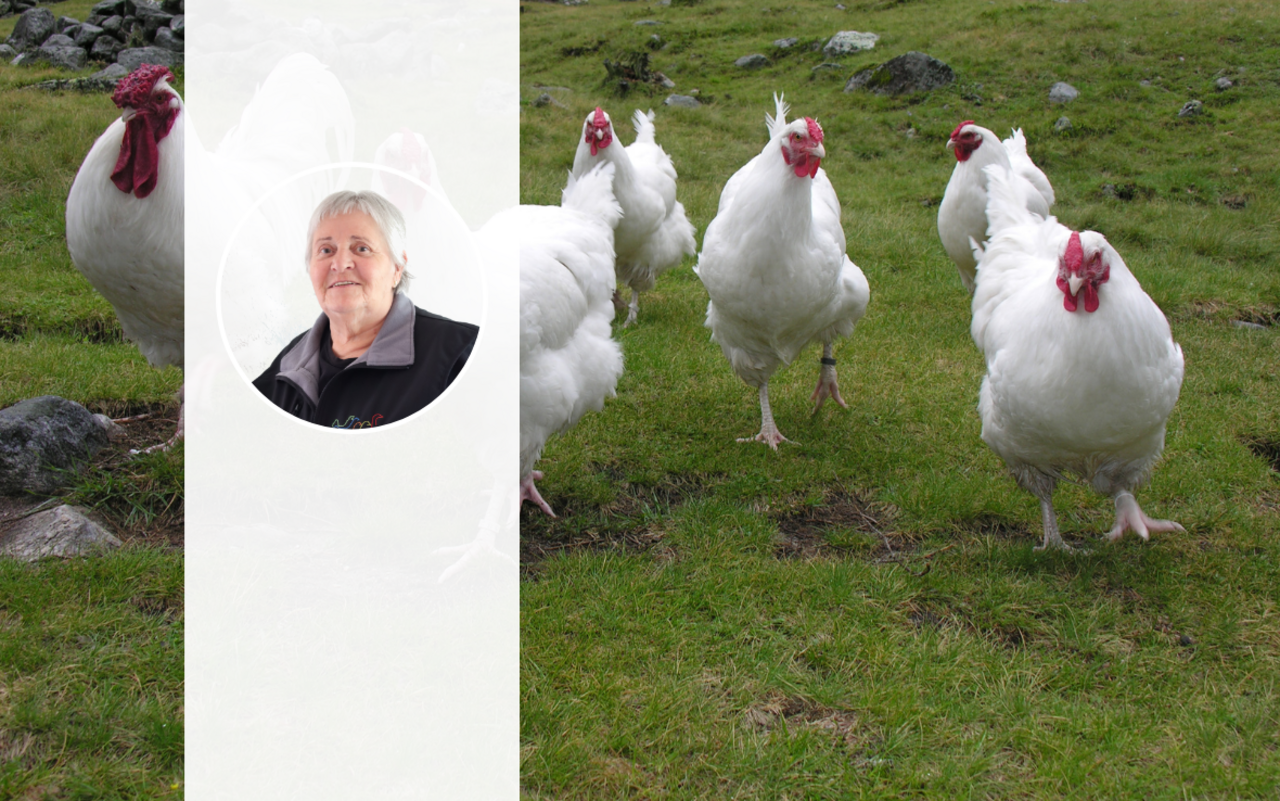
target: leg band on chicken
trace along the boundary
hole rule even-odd
[[[824,345],[818,382],[810,400],[815,403],[814,410],[815,414],[822,406],[826,398],[830,397],[843,408],[849,408],[839,393],[835,363],[832,353],[832,344]]]

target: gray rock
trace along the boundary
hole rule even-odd
[[[1072,125],[1070,121],[1067,117],[1063,116],[1056,121],[1054,125],[1054,130],[1060,133],[1072,129]]]
[[[174,51],[183,51],[184,47],[183,40],[177,37],[175,33],[168,27],[158,28],[155,34],[154,41],[155,46]]]
[[[114,36],[121,32],[123,23],[123,17],[119,15],[113,15],[103,20],[100,24],[101,28]]]
[[[129,74],[129,70],[122,65],[116,63],[112,63],[102,70],[88,77],[99,80],[107,80],[115,83]],[[113,423],[117,429],[121,427]],[[110,429],[108,432],[110,437],[111,432]]]
[[[80,26],[78,31],[74,36],[74,44],[79,47],[88,49],[92,47],[93,43],[104,33],[104,29],[100,27],[92,25],[86,23]]]
[[[95,4],[91,9],[91,13],[97,15],[104,15],[108,16],[125,14],[126,0],[103,0]]]
[[[664,74],[659,72],[654,73],[654,74],[660,85],[664,88],[672,89],[676,87],[676,83]]]
[[[1266,330],[1267,326],[1249,321],[1239,320],[1233,320],[1232,323],[1234,327],[1250,330]]]
[[[62,34],[54,34],[47,38],[42,44],[43,47],[72,47],[77,46],[75,41],[72,37]]]
[[[840,31],[831,38],[823,48],[824,54],[829,57],[836,57],[852,53],[873,49],[879,38],[878,34],[868,32],[866,33],[855,31]]]
[[[664,105],[677,107],[690,108],[697,108],[702,105],[695,97],[685,95],[673,94],[665,98]]]
[[[176,15],[170,23],[171,30],[180,38],[184,38],[185,34],[185,15]]]
[[[541,108],[550,105],[553,99],[548,93],[542,93],[533,100],[531,104],[535,107]]]
[[[73,44],[71,46],[55,45],[43,45],[36,52],[37,58],[59,68],[75,71],[83,68],[88,60],[88,53],[84,48],[78,47]]]
[[[46,8],[33,8],[22,13],[6,42],[19,52],[33,48],[41,44],[55,31],[56,21],[53,12]]]
[[[1183,118],[1198,115],[1203,112],[1203,102],[1194,99],[1187,102],[1180,110],[1177,115],[1179,118]]]
[[[99,37],[94,43],[90,51],[90,57],[99,61],[114,61],[117,56],[124,48],[123,43],[111,36],[104,35]],[[128,71],[126,68],[126,75]]]
[[[947,64],[926,54],[915,51],[911,51],[882,64],[859,71],[845,84],[844,91],[849,92],[861,89],[880,95],[898,95],[931,90],[945,86],[955,81],[955,73]]]
[[[1139,80],[1139,84],[1141,87],[1148,88],[1152,86],[1152,82],[1148,79]]]
[[[75,24],[67,27],[59,32],[71,39],[75,40],[83,26],[82,24]]]
[[[184,14],[185,6],[184,0],[162,0],[161,4],[162,10],[168,13],[177,15]]]
[[[55,26],[56,33],[65,33],[67,28],[73,27],[81,24],[80,20],[75,19],[67,16],[62,16],[57,19]]]
[[[789,49],[798,43],[799,39],[795,37],[789,37],[787,38],[779,39],[772,42],[773,46],[780,49]]]
[[[9,63],[13,66],[19,66],[30,65],[36,61],[36,57],[34,52],[29,52],[21,53]]]
[[[1049,101],[1052,103],[1065,103],[1070,102],[1077,98],[1079,94],[1078,90],[1069,84],[1064,82],[1057,82],[1049,89]]]
[[[1214,84],[1216,89],[1219,91],[1223,91],[1230,88],[1234,85],[1230,79],[1224,76],[1216,79]]]
[[[23,401],[0,411],[0,494],[13,494],[27,492],[54,493],[73,477],[73,472],[108,443],[107,434],[84,407],[77,403],[55,396],[43,396]]]
[[[634,23],[635,26],[656,26],[663,24],[659,21],[651,20],[641,20]]]
[[[157,47],[143,47],[141,48],[129,48],[120,51],[116,60],[131,72],[143,64],[149,64],[165,66],[176,66],[183,63],[183,53]]]
[[[23,518],[0,537],[0,554],[25,562],[33,562],[43,558],[54,557],[69,558],[118,548],[123,544],[114,534],[88,517],[84,509],[68,505],[61,506]]]
[[[769,59],[765,56],[761,54],[752,54],[738,59],[734,62],[737,67],[752,69],[762,67],[770,63]]]
[[[117,443],[124,441],[129,436],[126,430],[109,417],[103,414],[94,414],[93,419],[104,431],[107,435],[110,442]],[[116,76],[108,76],[103,74],[109,71],[107,69],[88,77],[92,79],[101,80]]]
[[[160,28],[168,28],[174,15],[164,12],[161,8],[159,3],[148,0],[132,0],[136,7],[135,15],[144,26],[145,36],[149,39],[153,37]]]
[[[0,60],[8,62],[12,61],[18,55],[16,50],[8,44],[0,44]]]

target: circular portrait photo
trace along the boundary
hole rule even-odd
[[[471,233],[445,198],[417,180],[375,164],[339,165],[302,175],[271,192],[246,216],[232,238],[219,272],[218,314],[227,348],[238,369],[267,403],[298,420],[326,428],[344,430],[377,428],[399,422],[425,409],[462,374],[477,339],[483,315],[482,271]]]

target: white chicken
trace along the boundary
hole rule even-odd
[[[1176,522],[1147,518],[1133,497],[1134,490],[1144,482],[1162,452],[1166,423],[1179,394],[1184,365],[1181,349],[1173,340],[1167,320],[1105,238],[1095,231],[1073,232],[1052,217],[1042,219],[1025,209],[1025,196],[1006,167],[988,166],[988,212],[994,233],[979,261],[971,333],[986,359],[987,373],[980,390],[979,409],[983,421],[982,438],[1005,461],[1019,485],[1040,499],[1045,537],[1039,548],[1068,549],[1059,533],[1051,497],[1063,472],[1078,475],[1116,503],[1116,520],[1107,537],[1114,541],[1130,528],[1145,540],[1151,532],[1184,530]]]
[[[66,234],[69,252],[76,267],[114,308],[126,337],[135,343],[153,368],[184,364],[184,115],[182,100],[168,84],[174,75],[164,66],[143,65],[120,81],[112,97],[122,113],[93,144],[73,182],[66,204]],[[183,436],[184,414],[180,408],[177,431],[163,447],[171,446]]]
[[[957,126],[947,143],[947,148],[954,150],[957,162],[939,207],[937,225],[940,238],[948,255],[955,263],[966,290],[973,292],[976,261],[969,243],[970,238],[980,243],[988,239],[987,178],[984,169],[987,165],[998,164],[1012,171],[1025,197],[1028,210],[1042,217],[1047,217],[1055,199],[1053,189],[1044,173],[1030,160],[1026,148],[1026,140],[1021,129],[1014,130],[1010,138],[1001,143],[996,134],[969,121],[964,121]]]
[[[812,399],[819,409],[828,395],[845,407],[838,390],[832,344],[836,336],[848,336],[865,312],[870,290],[863,273],[847,256],[839,202],[829,178],[819,165],[825,153],[822,128],[810,117],[786,123],[787,104],[776,94],[777,119],[765,115],[770,141],[761,152],[730,178],[722,192],[716,217],[709,224],[695,270],[710,295],[706,323],[738,376],[759,390],[762,424],[759,434],[738,441],[761,441],[775,449],[785,438],[774,423],[768,399],[768,380],[780,366],[791,362],[807,344],[816,339],[823,344],[820,374]]]
[[[631,296],[624,328],[635,322],[638,313],[640,293],[653,289],[659,274],[679,264],[684,256],[696,253],[695,229],[687,219],[683,205],[676,198],[677,173],[669,156],[655,141],[654,113],[635,111],[632,121],[638,135],[631,146],[613,146],[614,132],[610,116],[598,107],[585,119],[572,170],[574,177],[582,177],[598,163],[607,162],[614,165],[614,193],[624,215],[615,232],[615,268],[619,287],[624,284],[631,288]]]
[[[420,181],[439,193],[441,197],[447,197],[440,180],[437,166],[430,148],[422,135],[403,127],[398,132],[390,135],[377,147],[373,163],[388,167]],[[407,215],[415,214],[421,208],[426,190],[413,182],[378,170],[373,177],[373,190],[386,197]]]
[[[496,214],[479,233],[483,237],[518,230],[520,246],[520,454],[521,502],[531,500],[548,515],[555,515],[534,484],[543,474],[533,469],[548,438],[573,426],[589,410],[599,411],[607,397],[612,397],[624,366],[621,348],[611,337],[610,325],[615,312],[611,298],[615,287],[613,229],[623,213],[613,194],[614,165],[605,163],[578,177],[570,176],[559,206],[521,206]]]

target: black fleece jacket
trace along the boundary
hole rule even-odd
[[[296,337],[254,382],[254,386],[276,405],[295,416],[321,426],[346,429],[367,428],[395,422],[422,409],[442,393],[464,368],[480,330],[475,325],[453,321],[417,308],[405,295],[397,295],[387,318],[370,348],[318,391],[320,348],[328,329],[329,319],[322,313],[312,329]]]

